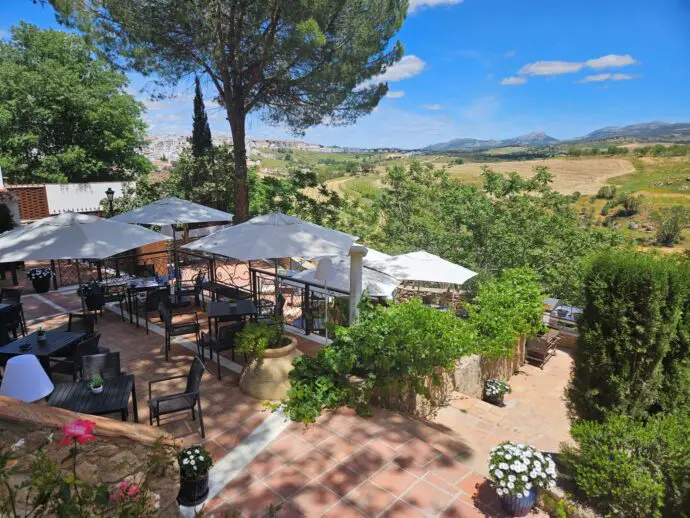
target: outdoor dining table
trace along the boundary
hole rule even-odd
[[[248,317],[255,317],[257,312],[253,301],[249,300],[237,300],[236,302],[224,301],[212,301],[207,304],[206,311],[208,320],[209,334],[213,331],[212,320],[215,324],[215,334],[216,338],[218,334],[218,321],[220,318],[235,317],[242,319]]]
[[[78,342],[86,336],[86,333],[80,332],[46,331],[44,342],[39,342],[37,333],[34,332],[0,347],[0,356],[4,355],[9,357],[25,354],[34,354],[38,359],[49,377],[51,373],[49,357],[55,355],[60,351]]]
[[[0,303],[0,312],[7,311],[9,311],[13,306],[12,304],[2,303]]]
[[[122,421],[127,421],[129,401],[131,394],[132,400],[134,422],[138,423],[138,414],[134,375],[125,374],[112,378],[104,378],[103,391],[98,394],[94,394],[89,387],[89,382],[84,380],[70,383],[57,384],[48,400],[49,406],[56,407],[92,415],[102,415],[120,412]]]

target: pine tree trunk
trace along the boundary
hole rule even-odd
[[[235,169],[234,178],[235,202],[235,207],[233,223],[237,224],[248,220],[248,208],[249,198],[248,187],[247,158],[245,138],[245,128],[246,114],[232,108],[228,112],[228,117],[230,121],[233,140],[233,149]]]

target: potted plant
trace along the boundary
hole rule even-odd
[[[290,385],[288,376],[293,367],[292,360],[301,353],[296,350],[296,340],[283,334],[283,320],[279,317],[275,317],[268,321],[258,323],[252,322],[247,324],[237,336],[237,351],[247,354],[249,358],[240,375],[239,386],[243,393],[258,399],[269,400],[279,400],[285,397]]]
[[[504,442],[490,451],[489,459],[489,472],[504,510],[511,516],[523,517],[529,513],[536,500],[537,488],[555,487],[556,472],[555,463],[549,455],[545,455],[528,445]]]
[[[37,339],[39,343],[42,343],[46,341],[46,331],[41,327],[40,326],[37,330]]]
[[[485,384],[483,396],[484,401],[499,406],[503,406],[504,402],[504,397],[506,393],[511,393],[511,387],[507,382],[496,379],[488,379]]]
[[[208,484],[209,476],[209,471],[213,463],[212,459],[208,452],[201,446],[193,446],[182,450],[178,454],[178,461],[180,469],[180,488],[177,499],[178,503],[185,506],[194,506],[202,502],[207,498],[209,490]]]
[[[104,382],[102,376],[96,374],[90,379],[89,385],[91,392],[95,394],[99,394],[103,392],[103,386]]]
[[[27,274],[27,278],[32,281],[33,286],[35,293],[47,293],[50,289],[50,283],[53,276],[53,271],[49,268],[41,267],[39,268],[32,268]]]

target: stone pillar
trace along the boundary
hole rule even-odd
[[[349,307],[349,318],[348,322],[351,326],[357,320],[359,312],[358,307],[362,294],[362,277],[363,259],[366,255],[368,250],[364,245],[354,244],[349,251],[350,261],[350,284]]]

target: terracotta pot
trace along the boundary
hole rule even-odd
[[[290,341],[289,345],[279,348],[265,350],[262,361],[252,360],[244,367],[240,376],[239,387],[244,394],[257,399],[266,400],[279,400],[285,397],[290,385],[288,376],[293,367],[292,360],[303,353],[296,349],[297,342],[293,337],[287,337]]]

